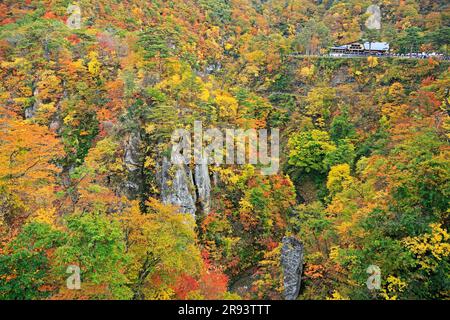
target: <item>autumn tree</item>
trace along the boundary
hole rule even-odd
[[[170,299],[174,293],[172,288],[178,276],[185,274],[191,276],[196,276],[200,274],[202,263],[200,252],[196,244],[196,237],[194,229],[194,222],[191,216],[177,213],[176,208],[164,205],[155,199],[148,199],[149,212],[145,214],[141,213],[135,204],[125,215],[118,217],[126,236],[125,240],[126,250],[130,260],[125,271],[129,280],[134,299]]]
[[[0,185],[2,204],[1,221],[11,227],[16,226],[34,211],[40,208],[49,210],[52,206],[52,202],[56,199],[55,192],[57,168],[56,162],[62,155],[62,148],[54,133],[47,128],[36,124],[30,124],[24,121],[6,117],[0,117]]]

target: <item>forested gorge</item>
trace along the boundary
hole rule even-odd
[[[450,13],[447,1],[419,0],[327,0],[170,0],[79,0],[5,0],[0,3],[0,299],[284,299],[283,239],[296,239],[304,245],[299,299],[450,299],[450,242],[449,229],[450,161],[450,62],[438,59],[334,58],[323,55],[329,46],[363,40],[389,42],[396,52],[434,51],[446,54],[450,35]],[[280,129],[280,171],[274,175],[262,175],[257,164],[201,165],[192,163],[178,167],[169,163],[172,132],[180,127],[189,130],[200,120],[205,128]],[[381,6],[382,30],[366,29],[367,7],[373,3]],[[373,264],[381,269],[381,287],[369,291],[367,268]],[[67,287],[68,266],[79,266],[82,284],[78,290]],[[81,28],[69,28],[67,8],[75,3],[81,10]]]

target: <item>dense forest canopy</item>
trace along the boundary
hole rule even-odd
[[[180,0],[174,1],[152,0],[5,0],[0,2],[0,299],[285,299],[283,239],[296,239],[302,243],[303,259],[298,299],[450,299],[450,242],[449,229],[450,163],[450,62],[439,58],[416,59],[385,57],[332,58],[327,55],[329,46],[360,42],[388,42],[393,53],[430,52],[447,55],[450,38],[450,9],[446,0]],[[195,121],[201,121],[205,128],[280,129],[280,169],[273,175],[262,175],[258,164],[232,164],[201,166],[192,162],[179,167],[169,163],[172,133],[177,129],[193,130]],[[370,5],[377,5],[381,14],[379,28],[368,28],[371,15]],[[375,291],[368,284],[369,265],[382,273]],[[79,272],[81,283],[72,280],[73,273]]]

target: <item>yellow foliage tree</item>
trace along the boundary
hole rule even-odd
[[[327,183],[327,187],[331,194],[335,194],[341,191],[353,181],[352,177],[350,175],[350,166],[347,164],[338,164],[340,165],[333,166],[330,171],[328,175]]]
[[[167,297],[171,296],[167,291],[161,292],[161,288],[169,286],[180,274],[200,275],[202,265],[202,260],[196,241],[196,236],[194,228],[195,222],[192,216],[178,213],[176,207],[164,205],[155,199],[150,198],[147,203],[149,212],[145,214],[141,213],[136,202],[131,209],[118,217],[122,224],[126,237],[127,251],[130,257],[130,263],[127,270],[128,279],[131,281],[135,299],[149,298],[162,295]]]
[[[98,53],[94,51],[91,51],[88,56],[89,58],[88,67],[88,71],[94,76],[98,76],[100,72],[101,64],[98,59]]]
[[[408,237],[403,240],[404,245],[415,255],[420,268],[430,273],[434,271],[439,263],[443,259],[448,259],[450,252],[450,244],[449,239],[450,237],[446,229],[444,229],[439,223],[430,223],[431,233],[426,233],[416,237]]]
[[[24,121],[0,117],[0,201],[1,215],[11,227],[13,220],[16,224],[23,220],[14,215],[19,214],[24,218],[40,208],[50,209],[56,197],[55,190],[55,176],[59,169],[52,162],[63,154],[61,145],[53,133],[46,127],[35,124],[29,124]],[[24,211],[14,213],[13,207],[21,206]]]

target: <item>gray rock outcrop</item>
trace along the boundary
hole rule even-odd
[[[140,149],[141,140],[138,134],[132,132],[125,143],[124,150],[124,164],[128,172],[128,178],[124,185],[128,197],[132,198],[136,198],[140,191],[140,186],[142,183],[142,177],[140,167],[141,159],[142,155]]]
[[[332,85],[333,86],[337,86],[343,84],[352,83],[356,81],[349,73],[349,69],[346,67],[342,67],[335,71],[331,77],[330,81]]]
[[[300,290],[301,282],[301,277],[303,269],[303,258],[304,254],[303,249],[303,245],[300,241],[293,237],[285,237],[282,239],[281,258],[281,265],[283,270],[284,292],[284,296],[285,300],[293,300],[297,299]]]
[[[34,117],[37,111],[41,105],[42,103],[40,99],[39,98],[39,92],[37,88],[33,91],[33,95],[35,100],[32,106],[25,109],[24,113],[25,119],[29,119]]]
[[[205,160],[201,163],[195,165],[194,174],[194,179],[195,185],[197,190],[198,202],[201,208],[200,208],[203,214],[208,214],[210,210],[210,205],[211,183],[209,174],[208,165]]]
[[[161,199],[163,203],[179,206],[181,213],[187,213],[195,215],[196,211],[196,196],[192,171],[187,164],[178,165],[174,165],[164,156],[162,163],[160,173],[161,195]],[[172,171],[174,175],[170,175]]]
[[[211,194],[211,182],[207,163],[202,161],[195,165],[193,169],[184,161],[182,153],[171,156],[180,158],[170,160],[166,157],[163,158],[157,174],[161,193],[161,199],[163,203],[179,206],[181,213],[188,213],[193,215],[202,214],[207,214],[210,212]]]

